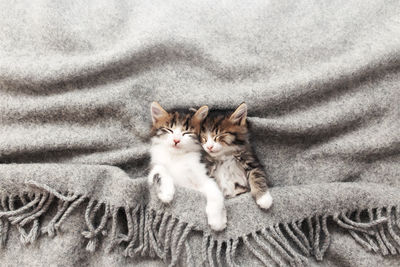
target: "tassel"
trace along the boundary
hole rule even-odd
[[[223,242],[219,241],[217,241],[217,243],[216,258],[218,267],[222,267],[222,263],[221,254],[222,246]]]
[[[142,250],[144,246],[144,239],[145,221],[145,208],[142,206],[139,211],[139,219],[140,219],[138,227],[139,227],[139,245],[133,252],[135,255],[140,253]]]
[[[288,261],[291,266],[295,265],[294,264],[294,260],[285,249],[285,248],[281,246],[277,240],[279,240],[279,238],[273,228],[274,227],[271,227],[267,230],[269,231],[263,230],[262,232],[264,236],[268,241],[279,253],[282,257]],[[274,261],[276,261],[275,258]]]
[[[205,233],[203,234],[202,245],[201,253],[202,257],[202,265],[205,266],[207,261],[208,261],[207,253],[207,249],[210,238],[210,235],[206,235]]]
[[[318,261],[321,261],[322,259],[322,254],[319,248],[320,242],[320,224],[318,216],[315,216],[316,227],[315,229],[314,244],[313,248],[315,257]]]
[[[395,232],[393,227],[396,225],[395,222],[393,222],[389,212],[388,217],[388,231],[391,237],[396,243],[398,246],[399,248],[400,246],[400,236],[397,234]],[[391,211],[391,207],[389,210]]]
[[[384,244],[392,255],[396,255],[397,254],[396,250],[387,238],[384,230],[383,225],[378,225],[379,233]],[[377,219],[381,219],[382,217],[382,210],[383,209],[379,208],[377,210]],[[386,220],[387,222],[387,218],[385,218]],[[390,217],[390,214],[389,215]]]
[[[185,241],[185,245],[186,261],[187,259],[186,264],[186,266],[194,266],[195,264],[194,262],[191,248],[188,242],[189,241]]]
[[[148,254],[150,257],[155,256],[150,252],[149,243],[149,234],[152,223],[151,217],[151,213],[150,209],[145,209],[145,216],[144,229],[144,233],[143,248],[141,252],[141,256],[144,256]],[[149,251],[149,253],[146,252]]]
[[[181,253],[182,247],[184,243],[185,241],[186,243],[186,239],[191,230],[192,230],[193,226],[189,225],[186,225],[183,230],[178,242],[176,246],[175,255],[172,259],[171,266],[173,266],[177,261],[178,260]]]
[[[277,254],[268,246],[267,246],[266,242],[261,240],[257,233],[253,233],[252,236],[253,238],[256,242],[269,256],[278,266],[285,266],[285,265],[281,260]],[[272,237],[269,237],[267,232],[264,230],[263,229],[262,233],[265,239],[269,240]]]
[[[310,252],[311,251],[311,247],[309,242],[306,236],[303,232],[295,222],[292,222],[291,225],[296,235],[297,234],[302,240],[302,242],[307,250],[308,251]],[[300,221],[300,226],[302,222],[303,221]]]
[[[171,236],[171,247],[170,245],[171,251],[171,262],[169,266],[173,266],[175,265],[177,260],[178,260],[177,253],[176,248],[177,250],[177,246],[178,240],[183,231],[184,225],[184,223],[182,222],[178,222]]]
[[[226,262],[229,267],[235,267],[235,265],[234,265],[231,257],[229,256],[231,255],[232,241],[230,240],[228,240],[226,246],[226,251],[225,255],[226,259]]]
[[[389,252],[384,244],[382,239],[378,232],[372,232],[371,235],[374,235],[377,240],[378,244],[379,247],[383,255],[388,255]],[[374,221],[374,216],[373,211],[372,209],[368,209],[368,213],[369,219],[370,221]]]
[[[99,226],[96,228],[94,227],[93,223],[95,215],[102,205],[102,202],[98,202],[95,207],[94,204],[94,200],[90,200],[87,208],[85,214],[85,218],[86,224],[89,229],[89,231],[83,231],[82,234],[85,238],[90,239],[87,245],[86,249],[90,252],[94,252],[97,246],[98,240],[98,234],[101,232],[104,236],[107,233],[103,230],[106,225],[107,221],[109,217],[109,206],[105,204],[104,203],[105,208],[104,213],[101,219]]]
[[[207,252],[208,257],[208,261],[211,267],[214,267],[215,266],[213,256],[213,249],[215,244],[215,240],[210,236],[209,244]]]
[[[164,246],[164,259],[163,259],[166,264],[167,261],[168,253],[170,250],[171,245],[170,242],[174,225],[175,225],[175,219],[172,217],[170,217],[170,219],[168,223],[167,228],[165,235]]]
[[[114,207],[111,207],[111,229],[111,239],[110,243],[106,248],[106,252],[109,253],[110,253],[115,246],[119,243],[120,239],[117,238],[117,229],[116,231],[117,225],[117,217],[118,209]]]
[[[294,266],[295,265],[303,265],[304,262],[308,265],[307,259],[303,256],[296,252],[289,243],[289,242],[282,232],[278,225],[274,226],[276,227],[271,227],[271,230],[274,237],[280,244],[285,251],[289,254],[293,256],[291,260]]]
[[[243,241],[246,246],[254,255],[255,256],[261,261],[264,265],[269,266],[269,263],[265,257],[251,245],[249,241],[247,236],[244,236],[243,239]]]
[[[294,242],[306,256],[310,256],[309,250],[307,250],[307,249],[303,243],[300,240],[293,232],[290,228],[288,224],[284,223],[286,224],[283,224],[285,230],[288,234],[290,237]]]
[[[138,212],[140,208],[139,204],[138,206],[134,207],[136,208],[132,211],[131,215],[132,229],[132,237],[127,247],[124,252],[124,255],[127,257],[133,257],[134,255],[134,248],[135,244],[139,237],[139,230],[138,219],[137,217],[141,215],[139,214],[138,216]]]
[[[236,251],[239,241],[239,239],[234,239],[232,242],[231,257],[234,265],[237,265],[235,261]]]
[[[324,255],[330,244],[330,234],[328,230],[327,223],[327,215],[324,215],[322,218],[322,230],[324,234],[325,238],[320,251],[321,256],[321,260],[322,260],[322,256]]]
[[[68,218],[71,213],[82,203],[86,200],[87,197],[85,196],[80,196],[74,201],[73,201],[62,216],[56,224],[55,222],[54,228],[58,231],[60,231],[62,223],[64,222],[66,218]]]

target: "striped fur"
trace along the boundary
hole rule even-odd
[[[207,216],[208,223],[213,230],[220,231],[226,227],[227,221],[226,210],[224,204],[224,197],[214,179],[207,176],[207,170],[205,164],[201,162],[202,153],[204,153],[199,142],[198,135],[200,131],[201,122],[204,120],[208,113],[208,106],[203,106],[194,113],[180,112],[176,111],[170,112],[165,111],[158,103],[154,102],[151,105],[151,112],[153,124],[151,132],[151,145],[150,149],[151,161],[151,169],[148,175],[148,179],[149,185],[153,186],[159,199],[164,203],[169,203],[173,200],[175,192],[175,186],[179,186],[198,191],[205,195],[207,201],[205,209]]]
[[[233,197],[245,192],[250,191],[255,200],[258,200],[268,192],[267,180],[267,176],[261,164],[257,158],[250,144],[249,139],[247,117],[247,106],[243,103],[231,114],[224,114],[220,112],[211,112],[201,126],[200,138],[203,148],[208,153],[204,159],[210,176],[216,179],[223,192],[226,197]],[[237,177],[242,175],[243,179]],[[231,161],[228,165],[227,161]]]

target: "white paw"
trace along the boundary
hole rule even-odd
[[[256,203],[263,209],[267,209],[271,207],[273,200],[271,195],[269,191],[262,196],[256,200]]]
[[[158,183],[160,181],[162,172],[162,168],[158,167],[160,166],[155,166],[150,172],[148,175],[148,183],[151,187],[154,183]]]
[[[152,170],[148,175],[148,183],[151,187],[153,185],[154,181],[154,176],[157,174],[156,171]]]
[[[224,209],[220,212],[222,213],[215,213],[212,215],[208,215],[208,223],[213,231],[221,231],[225,229],[227,225],[227,221],[226,210]]]
[[[170,188],[161,190],[157,193],[158,197],[163,203],[170,203],[172,200],[174,195],[174,191],[175,191],[173,187]]]

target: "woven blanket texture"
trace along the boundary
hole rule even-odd
[[[0,266],[13,266],[222,266],[400,266],[400,1],[343,1],[280,1],[276,0],[234,1],[155,0],[151,1],[100,0],[92,1],[0,1]],[[248,193],[226,201],[228,220],[227,230],[219,233],[211,231],[206,220],[204,195],[179,187],[171,205],[161,204],[147,182],[149,159],[150,103],[157,100],[166,109],[179,108],[188,109],[207,105],[212,109],[231,111],[243,102],[247,102],[252,144],[270,179],[273,205],[268,211],[260,210]]]

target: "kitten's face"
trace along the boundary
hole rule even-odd
[[[247,107],[245,103],[243,103],[231,114],[227,116],[222,115],[213,117],[207,117],[202,126],[200,137],[201,143],[204,150],[213,157],[218,157],[231,154],[240,149],[240,147],[246,143],[247,133],[248,132],[246,120],[247,114]]]
[[[151,105],[151,112],[153,123],[152,132],[151,132],[153,144],[158,144],[175,153],[197,151],[200,149],[198,138],[201,122],[204,120],[208,113],[208,107],[204,106],[198,109],[196,113],[192,114],[187,114],[176,112],[166,112],[158,103],[154,102]]]

